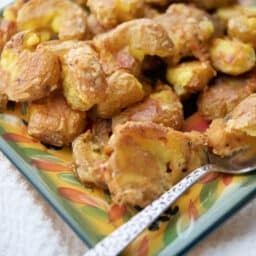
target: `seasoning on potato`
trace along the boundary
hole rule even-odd
[[[224,73],[227,74],[236,76],[245,73],[249,71],[254,67],[256,59],[255,54],[254,48],[250,45],[237,40],[234,40],[217,38],[213,40],[210,50],[211,62],[215,69]]]
[[[192,94],[201,91],[206,87],[208,83],[216,74],[215,70],[214,70],[209,62],[191,61],[193,62],[185,62],[173,67],[171,66],[167,68],[167,81],[172,85],[176,94],[182,98],[187,98]]]

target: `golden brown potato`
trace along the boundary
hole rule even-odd
[[[216,74],[215,70],[214,70],[209,62],[192,61],[190,62],[185,62],[173,67],[169,66],[167,69],[167,80],[174,88],[175,93],[182,98],[186,98],[190,95],[196,92],[201,91],[206,87],[208,83]]]
[[[83,184],[92,185],[102,188],[107,188],[104,178],[105,163],[109,157],[105,153],[105,147],[108,143],[111,131],[111,123],[105,120],[97,120],[93,125],[92,130],[89,130],[85,133],[76,138],[72,144],[73,154],[73,170],[76,175]]]
[[[142,62],[142,61],[146,55],[163,57],[167,57],[173,55],[173,44],[163,27],[152,20],[148,19],[139,19],[135,20],[129,21],[118,26],[109,32],[100,35],[94,38],[93,42],[99,53],[102,65],[106,74],[110,75],[116,70],[120,68],[125,69],[134,74],[138,71],[138,66],[137,62]]]
[[[198,108],[199,112],[203,115],[205,119],[209,120],[213,120],[217,118],[223,118],[231,111],[245,98],[255,91],[255,82],[253,79],[249,79],[244,77],[235,78],[229,77],[221,77],[214,81],[209,88],[206,89],[200,96],[198,102]]]
[[[64,56],[63,75],[63,83],[64,95],[72,108],[77,110],[84,111],[88,110],[95,105],[105,101],[107,94],[107,90],[108,86],[105,77],[105,75],[99,62],[97,53],[89,44],[85,44],[84,46],[72,49]]]
[[[213,40],[210,50],[211,61],[214,68],[226,74],[233,75],[239,75],[245,73],[253,68],[255,64],[256,59],[254,50],[252,46],[248,44],[235,40],[217,38]]]
[[[92,0],[88,0],[87,6],[88,6],[91,12],[96,18],[99,23],[104,29],[108,30],[114,27],[123,22],[143,16],[142,15],[143,11],[143,7],[144,1],[140,0],[96,0],[98,1]]]
[[[209,40],[212,36],[214,32],[214,25],[207,13],[203,11],[192,6],[187,5],[183,4],[172,4],[167,10],[165,14],[160,15],[155,18],[155,21],[162,25],[174,43],[175,47],[175,55],[169,58],[169,62],[176,64],[180,61],[181,58],[188,56],[194,56],[204,62],[208,57],[208,49],[207,44]]]
[[[17,18],[17,15],[20,8],[24,5],[25,1],[23,0],[17,0],[12,4],[10,5],[5,8],[4,7],[3,15],[4,19],[10,21],[16,22]]]
[[[162,6],[165,6],[171,2],[173,0],[144,0],[145,3],[150,4]]]
[[[240,131],[236,130],[229,129],[227,126],[227,122],[223,119],[215,119],[211,124],[209,128],[206,133],[208,138],[208,146],[212,149],[213,153],[223,157],[230,156],[237,152],[248,148],[249,147],[254,147],[255,144],[256,146],[256,138],[251,137]]]
[[[136,122],[129,122],[123,125],[118,126],[111,138],[109,143],[113,151],[108,162],[107,169],[105,172],[105,178],[113,199],[117,204],[126,203],[143,207],[159,196],[191,171],[200,166],[206,162],[206,157],[205,150],[206,150],[204,137],[198,133],[193,133],[189,134],[176,131],[172,129],[157,124]]]
[[[79,6],[71,1],[65,0],[30,0],[24,4],[18,12],[17,22],[19,30],[26,30],[47,31],[51,32],[52,36],[57,32],[59,39],[63,40],[78,39],[85,39],[87,35],[87,16],[85,11]]]
[[[25,31],[17,34],[5,45],[1,57],[1,68],[8,73],[8,87],[6,87],[6,93],[9,99],[18,102],[31,101],[43,98],[47,96],[59,87],[60,71],[59,58],[47,50],[42,48],[38,49],[36,47],[40,42],[40,37],[36,33]]]
[[[254,17],[256,16],[256,8],[255,6],[237,5],[233,5],[227,7],[219,8],[216,13],[216,16],[220,18],[220,19],[224,21],[224,23],[228,24],[228,21],[231,19],[243,15],[241,16]]]
[[[87,0],[73,0],[75,3],[83,7],[85,7],[87,4]]]
[[[36,138],[45,143],[56,146],[61,146],[68,145],[79,135],[83,132],[86,124],[86,113],[72,110],[67,104],[64,97],[60,94],[54,94],[49,97],[37,102],[30,104],[28,110],[29,115],[28,124],[28,133],[32,136]]]
[[[11,21],[4,20],[0,19],[0,54],[4,46],[16,32],[16,26],[15,22]]]
[[[228,33],[229,37],[234,38],[236,38],[241,41],[247,43],[251,44],[255,49],[256,45],[256,16],[254,17],[250,17],[243,15],[245,16],[238,16],[230,19],[228,23]]]
[[[128,108],[124,111],[112,119],[112,126],[114,131],[116,126],[130,121],[151,122],[161,124],[165,126],[173,128],[177,130],[181,129],[183,122],[183,108],[181,103],[179,99],[173,91],[168,86],[164,85],[158,85],[155,91],[147,98],[142,102]]]
[[[8,101],[8,97],[5,92],[6,90],[7,85],[8,87],[8,73],[1,68],[1,65],[0,68],[0,111],[2,111],[6,109]]]
[[[233,130],[244,132],[247,135],[256,137],[256,94],[254,93],[239,103],[229,115],[228,117],[227,126],[228,129]]]
[[[43,48],[48,50],[57,55],[63,65],[65,61],[65,57],[70,50],[79,48],[84,47],[88,47],[88,45],[87,41],[69,40],[65,41],[57,40],[49,40],[51,41],[43,42],[36,48]]]
[[[106,93],[107,94],[106,99],[101,102],[97,105],[97,114],[102,118],[112,118],[114,115],[119,113],[122,109],[140,101],[145,97],[145,92],[143,86],[136,77],[122,70],[118,70],[106,79],[108,85]]]
[[[215,9],[227,6],[233,4],[234,4],[238,1],[234,0],[193,0],[190,2],[192,2],[198,6],[198,7],[209,10]]]

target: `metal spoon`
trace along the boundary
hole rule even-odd
[[[204,176],[211,172],[216,172],[230,174],[235,174],[235,175],[248,173],[256,171],[256,151],[247,149],[239,152],[228,158],[221,158],[213,154],[209,153],[209,164],[197,169],[191,173],[174,186],[168,191],[164,193],[161,197],[154,201],[131,219],[131,220],[124,224],[107,237],[100,242],[92,249],[85,254],[87,256],[116,256],[121,252],[141,233],[164,212],[169,208],[171,204],[175,201],[194,184]]]

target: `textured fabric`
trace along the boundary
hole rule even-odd
[[[47,204],[44,200],[25,180],[0,152],[0,256],[53,256],[57,255],[66,256],[70,255],[75,256],[82,255],[86,248],[82,242],[56,214]]]
[[[72,255],[73,256],[83,255],[86,250],[85,246],[66,224],[62,221],[44,200],[26,181],[4,156],[0,152],[0,256],[53,256],[57,255],[66,256]],[[224,251],[226,256],[234,256],[238,255],[249,256],[254,256],[256,248],[256,224],[255,220],[256,214],[256,199],[250,204],[192,250],[188,255],[191,256],[202,256],[207,255],[216,256],[223,255]]]

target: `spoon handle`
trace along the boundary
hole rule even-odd
[[[85,255],[88,256],[116,256],[130,244],[135,238],[164,212],[168,209],[171,204],[177,199],[189,188],[201,178],[208,173],[215,170],[213,165],[207,165],[197,169],[191,173],[174,186],[168,191],[164,193],[161,197],[154,201],[136,215],[129,221],[120,227],[100,242],[92,249],[88,251]]]

